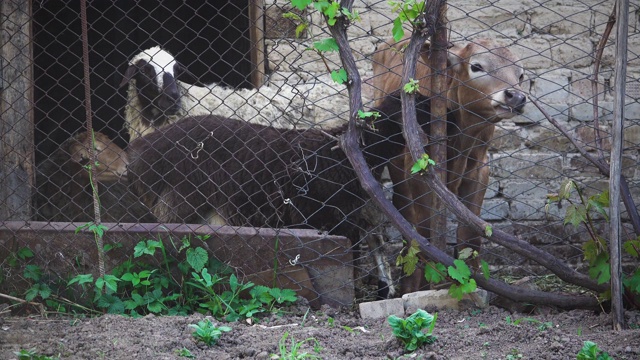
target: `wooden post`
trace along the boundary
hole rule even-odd
[[[264,78],[266,71],[265,67],[266,63],[265,58],[264,33],[264,0],[251,0],[249,4],[250,43],[251,41],[250,56],[252,65],[251,78],[251,82],[255,88],[259,88],[264,82]]]
[[[611,278],[611,303],[613,326],[614,330],[620,331],[626,327],[625,321],[622,295],[623,291],[622,282],[621,250],[622,240],[620,214],[620,187],[622,156],[623,123],[625,115],[625,99],[626,81],[628,22],[629,4],[628,0],[619,0],[618,5],[616,44],[615,76],[614,95],[614,117],[612,127],[612,136],[610,160],[610,179],[609,183],[610,205],[610,256]]]
[[[34,148],[33,144],[34,134],[33,111],[33,73],[31,4],[29,0],[3,1],[0,7],[0,45],[2,61],[1,76],[3,81],[0,96],[0,220],[28,220],[31,215],[31,194],[34,181]]]

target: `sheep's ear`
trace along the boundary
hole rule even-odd
[[[186,68],[181,65],[178,62],[174,67],[174,71],[176,78],[176,79],[180,79],[188,83],[196,83],[198,82],[198,78]]]
[[[119,87],[123,87],[124,85],[128,84],[131,79],[135,76],[139,68],[135,65],[130,65],[127,69],[125,73],[121,83],[120,83]]]

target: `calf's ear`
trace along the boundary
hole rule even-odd
[[[459,71],[461,65],[463,61],[463,52],[468,47],[463,44],[455,43],[457,44],[452,44],[448,50],[447,61],[447,66],[451,68],[455,71]]]

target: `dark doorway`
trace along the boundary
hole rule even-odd
[[[88,18],[93,120],[94,129],[104,133],[124,148],[128,139],[123,127],[123,112],[125,104],[126,90],[117,88],[129,58],[143,50],[158,44],[169,50],[202,83],[216,82],[235,87],[252,87],[250,76],[252,70],[249,7],[249,0],[138,1],[122,0],[89,0],[87,6]],[[80,8],[78,1],[33,1],[34,35],[35,125],[36,163],[51,152],[68,137],[85,127],[85,120]]]

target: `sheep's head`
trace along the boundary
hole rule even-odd
[[[68,144],[64,144],[60,147],[67,151],[72,162],[78,164],[83,167],[91,163],[91,144],[93,143],[97,161],[96,170],[96,179],[99,181],[112,181],[116,180],[127,173],[127,168],[129,161],[126,152],[114,143],[104,134],[97,132],[94,133],[93,142],[89,132],[81,132],[67,140]],[[88,177],[88,171],[81,171],[79,175]]]
[[[134,80],[138,98],[142,107],[142,111],[149,111],[151,116],[147,117],[149,121],[154,121],[169,116],[176,115],[180,109],[180,93],[176,83],[176,79],[177,75],[181,70],[180,66],[171,54],[157,46],[142,52],[131,59],[120,86],[127,84]]]

